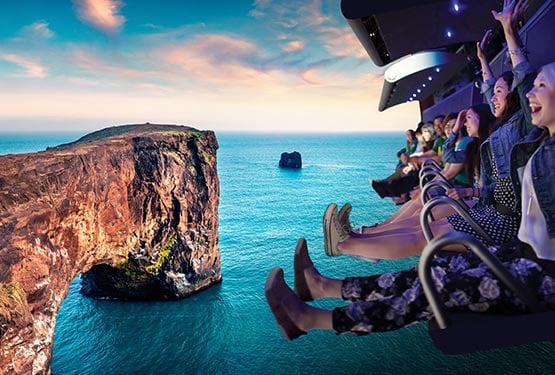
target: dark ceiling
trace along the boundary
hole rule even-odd
[[[502,32],[498,23],[491,14],[491,10],[500,10],[503,6],[503,0],[341,0],[341,10],[362,45],[375,65],[382,66],[389,65],[384,73],[384,85],[379,106],[380,111],[400,103],[416,100],[424,100],[444,89],[445,84],[455,76],[468,75],[468,79],[472,80],[476,72],[475,47],[477,41],[481,40],[487,29],[494,29],[494,35],[486,53],[488,58],[496,55],[502,48]],[[529,0],[529,7],[524,16],[524,21],[539,9],[544,2],[553,0]]]

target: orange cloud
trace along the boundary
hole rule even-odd
[[[108,35],[116,35],[126,20],[124,16],[118,14],[119,11],[123,4],[120,0],[73,0],[76,6],[77,16],[82,22],[86,23]]]
[[[366,87],[369,91],[380,92],[383,80],[383,75],[381,74],[370,73],[366,74],[350,74],[347,72],[328,69],[324,67],[313,67],[303,70],[300,74],[301,79],[305,82],[311,85],[322,87],[351,89],[357,87]]]
[[[255,59],[259,54],[257,46],[250,42],[225,35],[202,35],[195,39],[178,46],[173,46],[163,50],[159,50],[157,54],[158,58],[167,63],[178,67],[189,77],[225,86],[236,85],[250,85],[255,82],[273,80],[272,74],[253,64],[248,64],[248,60]]]
[[[288,43],[282,47],[282,50],[286,52],[292,52],[299,51],[304,49],[304,42],[297,40],[296,40]]]
[[[0,54],[0,58],[4,60],[15,64],[23,68],[26,72],[25,77],[34,78],[42,78],[47,77],[46,68],[39,63],[14,54]]]

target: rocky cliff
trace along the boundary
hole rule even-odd
[[[82,273],[83,294],[124,299],[170,299],[181,298],[221,281],[218,230],[219,183],[216,166],[217,141],[213,132],[197,130],[182,126],[144,124],[108,128],[88,135],[73,143],[30,154],[0,156],[0,371],[7,373],[49,373],[53,335],[57,311],[68,290],[70,282]]]

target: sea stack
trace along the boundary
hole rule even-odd
[[[279,167],[284,168],[294,169],[298,169],[302,168],[302,160],[301,155],[299,152],[295,151],[291,153],[283,152],[281,156],[279,163]]]
[[[200,131],[186,126],[143,124],[108,128],[88,135],[73,143],[52,148],[37,153],[0,156],[0,306],[0,367],[9,373],[49,373],[55,320],[60,304],[67,294],[70,282],[81,273],[84,293],[91,296],[139,300],[182,298],[221,281],[218,226],[219,183],[216,165],[217,139],[212,131]]]

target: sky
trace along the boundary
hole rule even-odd
[[[414,127],[420,119],[417,103],[402,104],[382,112],[377,110],[383,82],[383,69],[374,65],[341,14],[340,0],[158,0],[4,0],[0,27],[0,131],[23,131],[96,130],[113,125],[149,122],[188,125],[202,130],[280,132],[345,132],[400,131]]]

